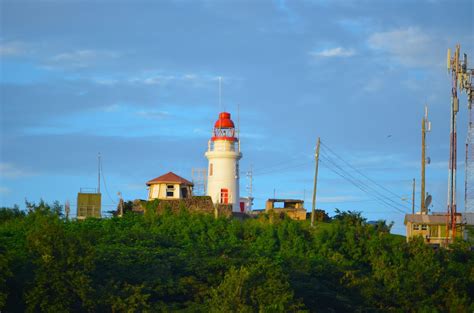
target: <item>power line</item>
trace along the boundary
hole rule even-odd
[[[371,182],[384,190],[394,196],[400,199],[404,198],[399,195],[395,193],[388,189],[384,186],[375,181],[366,175],[343,158],[323,142],[321,144],[330,152],[343,162],[350,167],[355,171]],[[415,203],[415,207],[417,207],[418,209],[418,207]],[[403,200],[401,200],[407,202],[409,201]]]
[[[369,195],[377,199],[386,205],[402,213],[406,213],[397,207],[399,204],[371,187],[365,184],[356,178],[338,165],[332,160],[327,156],[321,155],[322,159],[322,163],[329,169],[341,177],[348,181],[356,187]],[[396,203],[393,205],[391,202]],[[372,194],[375,193],[376,195]]]
[[[110,195],[107,187],[105,175],[103,169],[102,162],[100,162],[100,169],[102,174],[104,185],[106,192],[107,196],[108,196],[110,201],[115,204],[117,203],[112,199],[112,197]]]
[[[390,198],[386,195],[383,194],[368,184],[357,178],[334,162],[331,158],[326,155],[323,155],[323,157],[335,166],[341,171],[352,178],[354,181],[370,191],[375,193],[380,197],[386,200],[391,202],[397,206],[404,206]],[[398,195],[397,198],[398,200]]]
[[[354,182],[350,179],[345,176],[333,168],[332,168],[325,163],[325,161],[321,160],[322,165],[326,167],[342,178],[347,180],[356,187],[364,192],[370,196],[373,196],[375,201],[378,201],[384,204],[385,205],[390,207],[396,210],[401,213],[405,214],[405,212],[394,206],[390,203],[385,200],[380,198],[376,196],[371,195],[370,192],[365,189],[358,184]]]

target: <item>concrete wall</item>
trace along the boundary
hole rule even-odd
[[[92,217],[101,218],[101,193],[78,193],[77,200],[77,219],[84,219],[88,217]]]
[[[182,199],[177,199],[159,200],[157,206],[153,208],[157,213],[161,214],[168,208],[175,212],[179,212],[181,209],[183,207],[193,213],[202,213],[214,215],[215,213],[215,208],[213,203],[211,197],[207,196],[193,196],[192,198]],[[217,205],[218,216],[222,216],[229,217],[232,215],[232,205]],[[147,205],[147,201],[134,201],[134,206],[133,211],[138,212],[145,212]]]

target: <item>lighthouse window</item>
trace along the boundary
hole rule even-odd
[[[166,194],[167,197],[174,197],[174,185],[167,185]]]
[[[209,176],[212,176],[213,174],[213,165],[214,164],[210,163],[209,172]]]

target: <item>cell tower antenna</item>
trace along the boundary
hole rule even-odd
[[[428,119],[428,108],[426,104],[425,106],[425,113],[422,122],[422,149],[421,172],[421,209],[420,207],[421,211],[422,214],[426,214],[428,213],[427,206],[425,200],[426,200],[425,185],[425,169],[427,161],[426,152],[426,133],[430,131],[431,129],[431,124],[429,120]],[[428,163],[429,165],[429,160]]]
[[[448,185],[448,212],[447,230],[451,230],[451,234],[453,241],[456,236],[457,223],[456,182],[457,145],[456,122],[456,116],[459,108],[458,87],[462,93],[464,90],[468,95],[469,123],[468,133],[466,147],[466,180],[472,179],[472,171],[468,152],[471,148],[472,133],[471,124],[471,109],[473,88],[472,83],[472,77],[474,70],[467,68],[467,55],[463,54],[463,60],[460,60],[460,46],[458,43],[453,53],[448,48],[447,59],[447,68],[451,75],[452,82],[451,89],[451,125],[450,148],[449,176]],[[469,189],[468,181],[465,181],[465,192],[467,193]],[[469,202],[469,197],[465,195],[466,206]]]

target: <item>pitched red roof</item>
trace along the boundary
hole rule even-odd
[[[193,183],[171,172],[168,173],[153,179],[147,182],[146,185],[148,186],[152,184],[161,183],[176,183],[188,185],[193,185]]]

